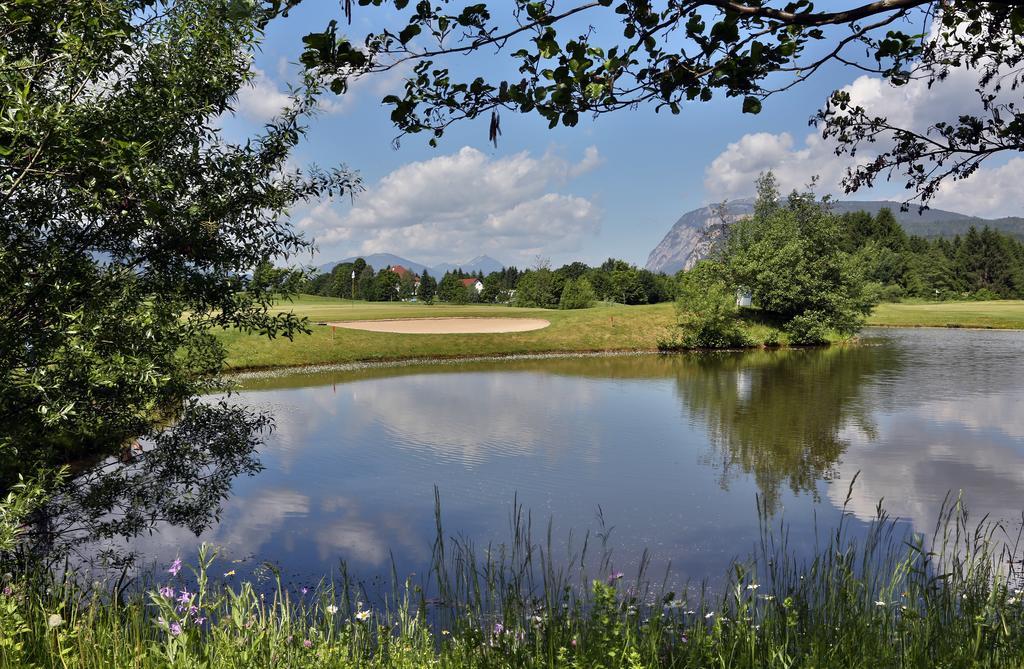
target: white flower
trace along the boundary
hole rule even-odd
[[[48,616],[47,621],[48,628],[55,628],[61,625],[64,621],[60,614],[54,613]]]
[[[708,619],[712,618],[715,614],[713,611],[708,613],[705,616],[706,619]]]
[[[360,622],[364,622],[370,618],[371,614],[371,610],[359,610],[355,615],[356,620]]]
[[[746,586],[747,591],[748,590],[755,590],[760,587],[758,583],[752,583]]]
[[[334,605],[328,605],[326,608],[327,613],[331,615],[333,615],[337,613],[338,609],[338,607]]]
[[[881,600],[878,600],[874,602],[876,606],[882,607],[886,606],[886,602],[885,602]]]
[[[764,595],[760,596],[764,601],[771,601],[775,599],[775,595]]]

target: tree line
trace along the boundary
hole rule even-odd
[[[625,261],[612,258],[595,267],[577,261],[552,270],[546,261],[539,261],[533,268],[522,270],[512,266],[486,274],[480,271],[472,273],[458,269],[447,272],[438,280],[426,270],[419,277],[410,273],[400,276],[386,267],[377,271],[360,257],[354,261],[342,263],[301,283],[297,288],[302,292],[324,296],[373,301],[395,301],[416,299],[428,303],[435,300],[455,304],[481,303],[540,308],[586,308],[598,300],[634,305],[672,301],[676,294],[674,277],[637,267]],[[479,279],[482,289],[464,285],[463,279]]]

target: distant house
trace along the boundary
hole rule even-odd
[[[462,284],[468,289],[474,289],[478,295],[481,293],[484,287],[482,282],[476,278],[466,278],[461,280]]]
[[[408,277],[413,277],[414,279],[416,275],[408,270],[408,269],[401,265],[392,265],[387,268],[387,270],[393,272],[398,275],[400,279],[404,280]]]
[[[736,291],[736,307],[746,307],[748,308],[752,306],[752,295],[750,291],[743,289],[741,289]]]

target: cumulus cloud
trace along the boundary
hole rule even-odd
[[[239,90],[236,106],[237,113],[249,120],[257,122],[266,122],[278,114],[284,108],[290,104],[290,97],[286,91],[282,91],[269,75],[261,69],[253,68],[254,77],[250,83]]]
[[[709,199],[713,201],[751,195],[755,178],[760,172],[770,169],[774,171],[784,191],[806,186],[814,176],[819,177],[817,193],[844,196],[840,183],[848,167],[867,162],[887,147],[880,143],[875,150],[863,146],[856,157],[835,155],[835,144],[825,141],[816,133],[807,134],[800,142],[788,133],[759,132],[745,135],[729,145],[706,167],[704,186]],[[863,75],[842,89],[851,95],[852,103],[864,107],[871,115],[885,117],[896,126],[924,132],[936,121],[954,119],[961,114],[980,113],[980,103],[976,92],[978,72],[965,69],[953,69],[945,80],[929,87],[925,81],[918,80],[901,87],[894,87],[879,77]],[[970,214],[991,217],[1021,214],[1020,201],[1011,185],[1024,181],[1024,160],[1012,159],[1000,165],[986,166],[967,179],[944,184],[930,204],[936,207],[954,209]],[[882,184],[874,195],[904,199],[911,194],[901,189],[903,181],[896,178],[890,186]]]
[[[573,179],[599,166],[602,160],[595,146],[587,149],[580,161],[574,164],[550,152],[536,158],[527,151],[496,159],[468,146],[452,154],[406,164],[387,175],[356,200],[344,215],[336,208],[343,203],[322,202],[299,219],[297,227],[316,238],[321,248],[336,246],[361,254],[384,252],[407,254],[429,262],[489,252],[520,263],[538,253],[577,251],[584,239],[598,231],[600,214],[596,205],[584,197],[555,192]]]

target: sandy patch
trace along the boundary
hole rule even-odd
[[[416,334],[496,333],[522,332],[543,329],[551,324],[547,320],[531,318],[454,317],[456,318],[424,318],[331,322],[325,324],[331,326],[377,332]]]

